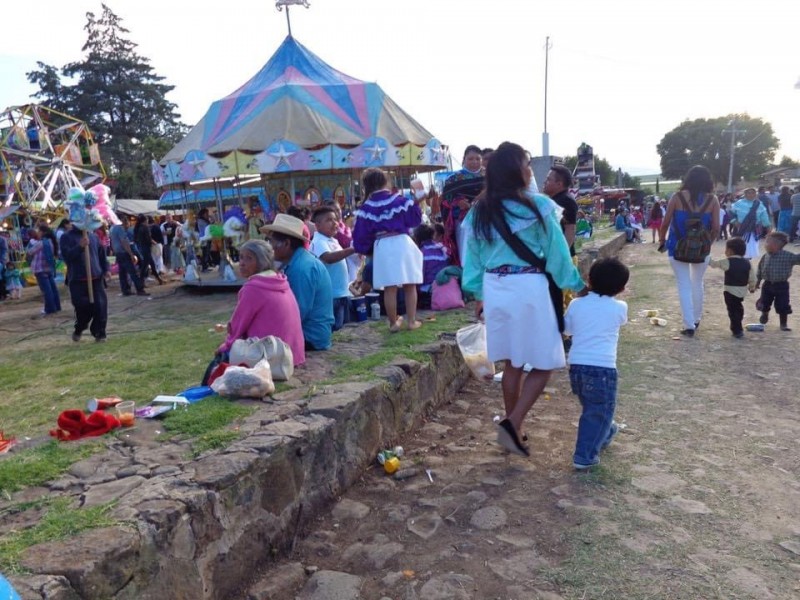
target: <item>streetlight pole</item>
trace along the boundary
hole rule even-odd
[[[745,134],[747,130],[736,130],[736,117],[727,124],[732,129],[723,129],[722,134],[731,133],[731,139],[730,158],[727,190],[728,194],[733,192],[733,174],[735,150],[736,144],[735,146],[736,135],[740,133]]]
[[[545,74],[544,97],[544,130],[542,136],[542,152],[543,156],[549,156],[549,135],[547,129],[547,110],[548,86],[549,49],[552,47],[549,41],[549,36],[546,37],[545,52]]]

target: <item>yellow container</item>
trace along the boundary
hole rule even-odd
[[[383,465],[384,469],[387,474],[393,474],[399,469],[400,465],[400,460],[396,457],[392,457],[385,460]]]

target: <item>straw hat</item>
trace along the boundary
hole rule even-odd
[[[262,233],[276,232],[285,235],[307,241],[308,239],[303,232],[304,222],[297,218],[283,213],[277,215],[273,223],[262,227],[258,230]]]

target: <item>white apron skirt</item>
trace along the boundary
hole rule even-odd
[[[757,259],[759,255],[759,245],[757,237],[753,232],[746,243],[746,250],[744,258],[751,259]]]
[[[556,316],[550,297],[547,276],[538,273],[501,275],[485,272],[483,279],[483,294],[488,356],[491,361],[510,360],[513,367],[521,367],[527,363],[540,370],[564,369],[566,362],[562,338],[558,328]]]
[[[373,248],[373,289],[381,290],[388,286],[399,286],[409,284],[423,284],[423,254],[409,235],[401,234],[379,238],[375,242]]]

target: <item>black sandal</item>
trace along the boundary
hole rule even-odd
[[[498,438],[497,440],[500,445],[511,453],[526,457],[531,456],[528,448],[522,444],[512,424],[507,418],[498,423]]]

